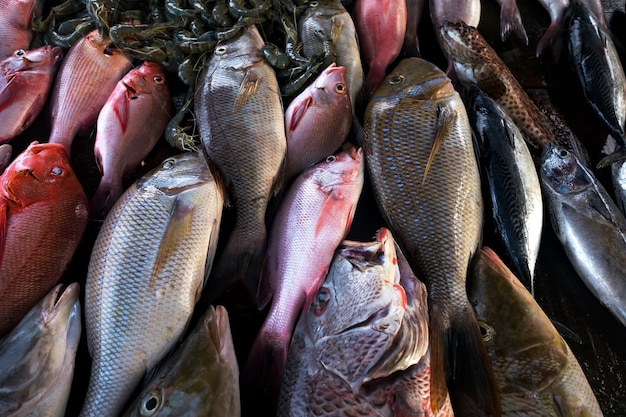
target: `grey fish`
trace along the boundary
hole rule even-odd
[[[481,148],[480,157],[487,182],[496,230],[506,250],[512,266],[526,287],[534,294],[534,271],[540,245],[543,221],[543,205],[539,180],[535,164],[522,134],[515,124],[496,102],[477,88],[470,89],[468,101],[468,111],[473,128]]]
[[[14,329],[0,340],[0,415],[7,417],[64,417],[74,374],[75,358],[81,334],[81,320],[79,296],[80,291],[79,284],[73,283],[62,291],[62,285],[57,285],[37,304],[29,311]]]
[[[239,371],[233,343],[227,310],[219,305],[215,307],[210,306],[184,341],[159,369],[130,406],[124,417],[146,416],[163,417],[167,416],[180,417],[239,417],[241,413],[239,386]]]
[[[568,258],[581,279],[594,295],[622,324],[626,325],[626,220],[603,186],[589,169],[579,162],[575,155],[560,147],[550,146],[543,151],[540,174],[544,197],[554,231],[561,242]]]
[[[88,348],[92,359],[91,373],[88,390],[81,416],[101,416],[104,409],[111,415],[118,415],[135,387],[147,372],[157,364],[182,336],[201,292],[206,274],[211,267],[215,252],[223,204],[223,193],[201,153],[184,153],[167,159],[158,167],[131,185],[116,203],[102,225],[92,251],[86,283],[85,312]]]

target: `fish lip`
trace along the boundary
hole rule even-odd
[[[132,93],[133,95],[137,94],[137,92],[136,88],[132,85],[134,83],[130,82],[122,81],[122,83],[126,89]]]
[[[64,288],[63,284],[56,285],[46,298],[43,304],[41,313],[44,326],[51,322],[54,318],[60,315],[71,315],[71,310],[75,309],[75,305],[80,293],[80,287],[78,283],[73,283]]]

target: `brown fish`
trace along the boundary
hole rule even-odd
[[[417,274],[427,284],[429,295],[432,374],[431,398],[433,410],[439,409],[446,397],[446,377],[450,385],[452,401],[458,415],[468,415],[475,411],[498,416],[498,400],[488,359],[475,317],[465,291],[465,280],[469,263],[478,248],[483,222],[483,204],[478,166],[473,147],[471,129],[464,105],[448,77],[434,64],[419,58],[407,58],[400,62],[374,94],[367,107],[364,120],[366,160],[375,196],[383,214]]]

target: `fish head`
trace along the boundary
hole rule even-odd
[[[76,319],[70,316],[78,314],[78,300],[80,293],[80,287],[78,283],[72,283],[62,291],[62,284],[55,286],[49,294],[45,296],[41,303],[41,321],[44,326],[51,326],[56,321],[68,322],[71,318],[73,326]]]
[[[312,95],[316,104],[321,106],[328,105],[335,106],[339,105],[350,108],[351,113],[351,105],[345,75],[345,67],[333,63],[322,71],[322,72],[315,80],[312,85]]]
[[[15,51],[13,55],[0,62],[0,72],[6,76],[17,72],[37,70],[42,71],[53,71],[58,66],[62,59],[63,55],[63,51],[62,47],[46,45],[35,49],[29,50],[20,49]]]
[[[137,181],[137,186],[139,189],[147,187],[154,187],[167,195],[176,195],[185,190],[195,188],[211,180],[213,176],[209,167],[206,159],[201,152],[185,152],[180,154],[167,158],[157,167]]]
[[[130,97],[146,94],[157,94],[166,95],[169,100],[169,89],[166,78],[164,69],[162,65],[155,62],[145,61],[142,65],[130,71],[123,77],[122,82],[127,90],[127,96]]]
[[[448,21],[444,21],[439,28],[439,33],[442,40],[441,44],[445,54],[461,64],[467,64],[484,61],[482,62],[490,61],[490,53],[491,49],[477,29],[461,21],[452,22]]]
[[[587,171],[582,165],[575,154],[560,146],[549,144],[542,150],[540,174],[544,185],[549,187],[559,194],[577,193],[586,189],[592,185],[592,180]]]
[[[249,64],[250,60],[250,56],[259,58],[252,61],[256,62],[264,58],[261,50],[265,43],[254,23],[241,29],[238,34],[228,39],[218,42],[215,46],[212,59],[220,62],[220,66],[227,67],[237,71],[246,68]]]
[[[363,182],[364,176],[364,169],[363,152],[362,148],[356,148],[350,144],[346,144],[341,151],[336,154],[330,155],[324,160],[306,170],[302,175],[306,178],[316,176],[315,180],[320,188],[326,192],[331,193],[335,193],[344,186],[350,186],[356,183]]]

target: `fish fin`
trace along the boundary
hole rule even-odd
[[[294,131],[297,127],[303,118],[306,112],[313,102],[313,97],[309,96],[300,102],[295,108],[293,113],[288,127],[288,131]]]
[[[103,178],[98,187],[90,202],[90,217],[93,219],[105,218],[124,191],[122,181],[116,178],[109,181]]]
[[[341,35],[343,28],[344,24],[343,20],[334,18],[333,16],[332,21],[332,25],[330,37],[331,42],[336,45]]]
[[[5,83],[0,91],[0,111],[4,110],[14,102],[14,100],[20,97],[22,93],[19,89],[13,88],[9,88],[14,82],[15,77],[13,76]]]
[[[528,43],[528,37],[521,19],[521,16],[515,1],[508,2],[502,2],[500,14],[500,24],[501,28],[500,35],[502,42],[506,41],[511,33],[514,33],[527,47]]]
[[[257,294],[259,287],[259,281],[264,259],[264,252],[256,253],[241,253],[229,252],[225,250],[221,255],[211,272],[209,279],[207,280],[205,292],[209,294],[210,302],[218,297],[237,282],[242,282],[253,302],[257,304]]]
[[[447,106],[438,105],[437,119],[432,147],[428,160],[426,164],[422,181],[422,186],[425,184],[428,174],[435,157],[439,151],[445,139],[450,136],[450,132],[454,125],[454,121],[456,114],[454,110]]]
[[[557,330],[562,337],[574,342],[577,344],[582,344],[583,342],[579,335],[572,330],[563,324],[553,319],[549,319],[553,325]]]
[[[259,74],[252,70],[247,70],[241,85],[233,107],[233,114],[240,110],[257,91],[261,81]]]
[[[274,290],[272,286],[271,279],[267,270],[267,261],[271,257],[265,257],[264,262],[263,268],[260,276],[259,283],[256,296],[257,303],[257,307],[261,309],[265,308],[273,296]]]
[[[599,169],[604,168],[614,163],[619,162],[626,160],[626,150],[619,148],[617,150],[608,155],[604,157],[597,163],[596,168]]]
[[[119,98],[113,102],[113,112],[119,122],[122,132],[125,132],[127,128],[129,119],[130,108],[129,104],[131,99],[130,94],[131,96],[130,90],[127,89],[125,94],[122,96],[116,96]]]
[[[539,58],[547,49],[551,49],[554,62],[558,61],[559,56],[560,58],[562,43],[560,34],[561,32],[561,21],[556,21],[551,23],[542,36],[538,43],[536,51],[536,57]]]
[[[0,267],[2,264],[4,251],[5,249],[5,244],[7,236],[8,222],[8,206],[5,202],[4,204],[0,204]]]
[[[447,365],[447,344],[444,340],[444,334],[442,330],[447,326],[442,321],[444,316],[438,310],[437,306],[433,305],[430,312],[430,345],[431,367],[430,396],[430,401],[431,411],[433,415],[438,415],[438,411],[442,408],[448,396],[448,391],[446,381],[446,374],[448,374]]]

